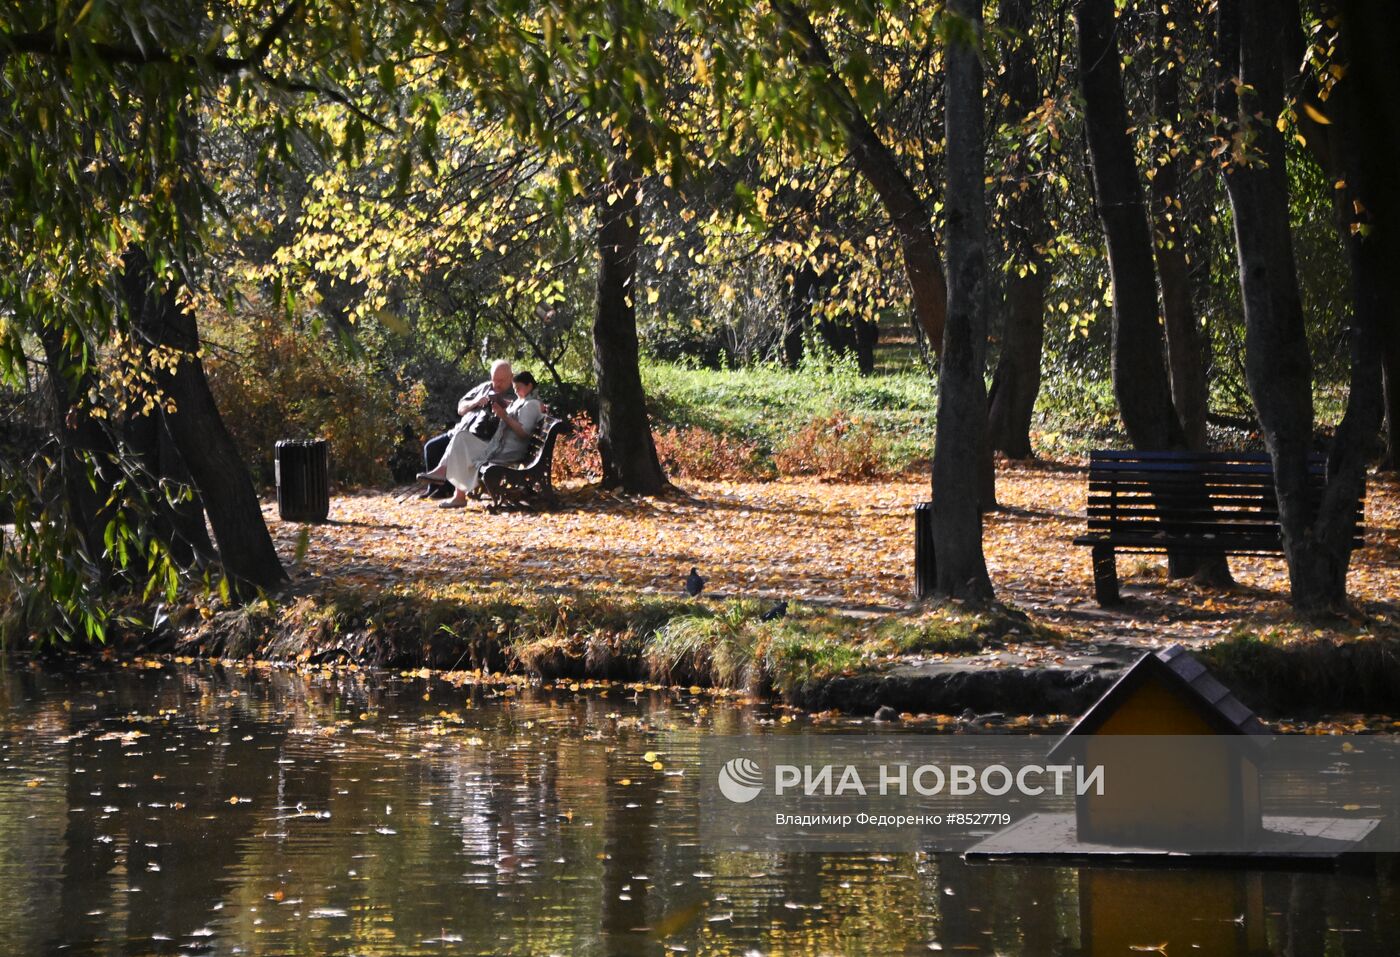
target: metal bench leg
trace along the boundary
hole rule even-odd
[[[1101,608],[1117,604],[1121,601],[1114,548],[1109,545],[1094,545],[1091,550],[1095,587],[1095,597]]]

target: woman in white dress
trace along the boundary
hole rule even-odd
[[[514,376],[514,391],[518,397],[508,405],[500,398],[494,398],[489,406],[500,421],[491,440],[480,439],[467,429],[460,429],[453,435],[437,467],[419,476],[422,480],[436,482],[449,481],[455,489],[454,497],[441,503],[440,508],[463,508],[467,503],[467,496],[477,486],[481,466],[490,463],[508,463],[520,461],[526,453],[530,436],[543,414],[539,401],[533,397],[536,382],[529,372],[523,371]]]

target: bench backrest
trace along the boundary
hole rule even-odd
[[[1233,552],[1276,552],[1282,550],[1272,463],[1267,453],[1239,452],[1152,452],[1100,450],[1091,453],[1089,472],[1088,531],[1121,536],[1209,542]],[[1307,483],[1308,507],[1314,511],[1319,506],[1326,480],[1326,460],[1316,453],[1309,460]],[[1362,545],[1362,506],[1359,502],[1356,520],[1355,547]]]
[[[518,467],[524,469],[532,469],[544,462],[544,468],[549,469],[552,463],[553,446],[564,426],[564,422],[557,418],[545,415],[540,420],[531,435],[524,458]]]

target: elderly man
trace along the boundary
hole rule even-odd
[[[476,436],[484,441],[491,439],[500,421],[490,410],[493,398],[498,398],[508,404],[517,398],[513,390],[513,373],[509,361],[498,359],[490,365],[490,378],[467,392],[458,402],[457,410],[460,420],[454,428],[429,440],[423,448],[425,474],[438,466],[453,436],[462,429],[471,429]],[[432,481],[420,498],[450,498],[453,493],[453,486],[447,482]]]
[[[419,478],[429,482],[448,480],[455,489],[454,497],[439,504],[439,508],[450,509],[466,507],[469,496],[477,487],[481,479],[481,467],[486,464],[516,462],[524,458],[533,431],[544,415],[540,402],[532,396],[536,380],[527,371],[514,375],[514,391],[519,397],[508,405],[498,396],[491,397],[490,410],[500,423],[490,440],[483,440],[469,427],[453,435],[438,466],[430,472],[420,474]]]

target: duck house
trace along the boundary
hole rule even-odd
[[[1262,722],[1197,660],[1178,644],[1158,652],[1143,655],[1048,753],[1052,761],[1105,767],[1113,778],[1113,786],[1077,797],[1075,819],[1078,839],[1087,842],[1171,847],[1186,837],[1195,845],[1250,846],[1262,830],[1258,759],[1268,733]],[[1121,736],[1172,736],[1150,750]]]
[[[967,850],[968,858],[1028,857],[1105,857],[1122,863],[1184,861],[1200,857],[1237,860],[1331,859],[1357,848],[1379,823],[1376,819],[1326,816],[1265,816],[1260,770],[1277,740],[1247,706],[1180,645],[1142,655],[1048,752],[1049,763],[1097,770],[1104,786],[1075,793],[1074,813],[1031,813]]]

